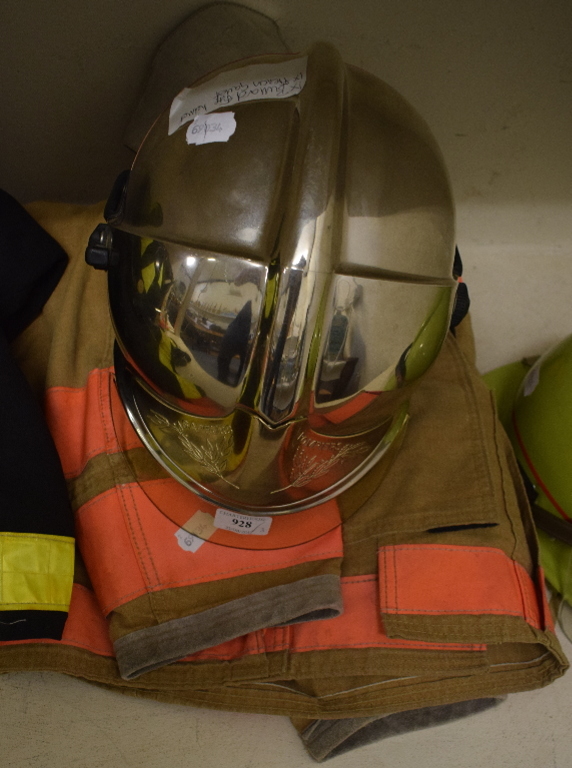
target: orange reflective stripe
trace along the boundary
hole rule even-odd
[[[47,391],[45,405],[47,421],[59,454],[65,476],[69,478],[79,475],[89,460],[98,454],[106,451],[115,452],[120,450],[114,430],[109,405],[109,382],[113,375],[113,368],[93,370],[89,375],[85,388],[54,387]],[[132,448],[142,445],[133,430],[126,438]]]
[[[258,551],[254,557],[251,550],[234,548],[207,541],[195,552],[187,552],[181,548],[175,535],[179,527],[159,511],[137,483],[119,486],[93,499],[81,507],[76,514],[76,536],[96,593],[105,613],[135,597],[163,589],[225,579],[240,575],[280,569],[312,561],[341,557],[343,553],[341,527],[337,528],[307,543],[281,549]],[[212,507],[196,497],[197,507],[204,511]],[[188,510],[189,517],[196,510]]]
[[[114,656],[113,647],[109,636],[107,623],[100,609],[92,592],[81,585],[74,584],[68,617],[63,631],[62,640],[42,639],[11,641],[3,642],[2,645],[17,645],[34,643],[49,644],[60,644],[69,645],[87,650],[99,655]]]
[[[380,599],[382,614],[423,614],[430,615],[453,614],[496,614],[522,617],[532,626],[538,629],[544,626],[535,584],[523,567],[508,557],[502,550],[488,547],[473,547],[449,545],[399,545],[382,547],[379,553]]]
[[[299,624],[292,627],[293,637],[290,650],[299,652],[332,648],[345,648],[382,647],[408,649],[477,651],[486,649],[484,645],[475,644],[439,643],[391,638],[385,634],[379,611],[378,594],[378,579],[374,575],[342,578],[342,589],[344,612],[340,617],[304,624]]]

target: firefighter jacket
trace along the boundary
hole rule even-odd
[[[493,401],[474,368],[471,331],[466,321],[448,338],[440,356],[411,399],[409,425],[389,474],[377,489],[362,480],[335,501],[306,515],[307,541],[295,541],[294,515],[273,519],[274,548],[253,549],[255,536],[228,547],[213,524],[215,508],[176,484],[146,451],[129,423],[115,389],[113,365],[114,334],[108,314],[106,276],[85,266],[83,255],[89,235],[101,218],[101,208],[35,203],[29,211],[69,254],[69,266],[40,317],[19,337],[14,352],[23,371],[44,402],[46,417],[61,460],[74,513],[79,553],[69,615],[62,640],[16,640],[0,644],[0,670],[38,669],[65,672],[132,695],[197,706],[289,715],[317,760],[332,753],[361,730],[371,739],[372,723],[387,729],[388,718],[406,712],[420,725],[447,718],[492,704],[500,695],[547,685],[568,666],[557,641],[546,603],[533,526],[510,445],[496,418]],[[181,521],[178,525],[160,511],[159,505]]]
[[[9,343],[27,327],[41,311],[68,264],[66,253],[11,196],[0,190],[0,265],[2,276],[0,290],[0,640],[44,638],[60,639],[67,616],[73,580],[74,557],[73,518],[58,456],[38,403],[9,350]]]

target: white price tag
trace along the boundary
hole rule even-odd
[[[184,550],[190,552],[196,552],[205,542],[204,540],[188,532],[182,528],[181,528],[174,534],[177,539],[180,547]]]
[[[221,529],[237,533],[243,535],[268,535],[272,521],[272,517],[266,516],[253,516],[237,513],[226,509],[218,508],[215,515],[214,522],[215,527]]]

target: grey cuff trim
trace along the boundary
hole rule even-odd
[[[193,615],[171,620],[158,625],[136,631],[121,638],[114,643],[114,647],[121,677],[126,680],[131,680],[147,672],[174,662],[194,653],[217,645],[256,630],[310,620],[334,618],[343,612],[340,579],[337,575],[325,574],[304,579],[293,583],[270,588],[232,601]]]
[[[336,720],[316,720],[300,734],[305,746],[311,757],[318,762],[334,757],[359,747],[379,741],[386,738],[454,721],[489,709],[504,701],[505,697],[491,697],[400,712],[377,717],[352,718]]]

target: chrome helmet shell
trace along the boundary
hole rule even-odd
[[[333,47],[317,43],[306,56],[275,56],[236,63],[185,89],[152,127],[137,154],[125,187],[107,209],[108,227],[102,235],[112,254],[109,266],[109,298],[117,339],[116,372],[119,394],[136,431],[152,454],[180,483],[213,503],[238,512],[268,515],[301,511],[334,498],[373,470],[379,475],[407,421],[407,403],[416,382],[433,362],[447,333],[456,286],[452,273],[454,253],[454,210],[448,178],[440,152],[425,123],[394,90],[374,76],[344,63]]]

